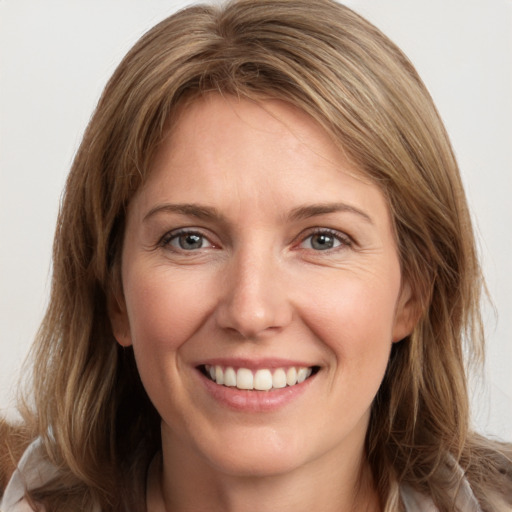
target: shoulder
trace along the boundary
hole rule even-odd
[[[46,485],[51,485],[57,482],[62,485],[63,473],[49,461],[41,437],[37,439],[29,444],[22,456],[5,489],[4,495],[0,497],[0,512],[35,512],[36,509],[30,503],[29,493]],[[61,492],[62,499],[59,505],[59,510],[78,510],[77,499],[69,501],[70,493]],[[89,510],[93,512],[100,512],[100,507],[96,502],[79,510]],[[45,508],[38,504],[36,512],[44,512]]]
[[[31,512],[33,510],[25,499],[25,495],[27,490],[36,488],[55,477],[58,470],[45,459],[42,454],[42,442],[38,439],[29,445],[20,460],[5,489],[0,505],[2,512]]]
[[[499,512],[512,512],[512,458],[511,445],[503,444],[499,446],[500,450],[487,451],[484,458],[474,458],[472,466],[465,471],[452,459],[445,468],[456,475],[457,485],[453,490],[454,508],[457,512],[482,512],[486,511]],[[411,485],[402,484],[400,488],[400,495],[406,512],[438,512],[438,509],[431,498]],[[450,477],[446,475],[445,482],[450,481]],[[488,469],[492,466],[493,470],[492,475]]]
[[[431,498],[407,485],[403,485],[400,490],[400,495],[404,506],[405,512],[439,512],[439,510]],[[483,512],[481,507],[474,495],[467,481],[463,480],[456,498],[455,505],[457,512]]]
[[[495,512],[512,512],[512,444],[494,440],[475,435],[472,441],[471,457],[466,467],[466,476],[472,487],[484,510],[491,510]]]
[[[31,441],[31,437],[27,428],[20,425],[12,424],[0,416],[0,495],[1,497],[9,481],[17,466],[18,462]]]
[[[406,512],[438,512],[438,510],[430,498],[423,494],[414,490],[413,488],[405,484],[400,487],[400,496]]]
[[[444,490],[450,495],[450,500],[453,500],[451,505],[454,511],[461,512],[483,512],[482,508],[473,491],[465,475],[463,470],[451,456],[448,463],[444,467],[445,477],[444,482],[453,482],[449,484],[450,488]],[[403,504],[406,512],[439,512],[438,508],[430,497],[408,485],[405,484],[401,486],[400,492]],[[457,482],[456,486],[452,487],[454,481]]]

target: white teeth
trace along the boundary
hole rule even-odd
[[[237,377],[235,372],[233,368],[229,367],[225,369],[224,376],[224,385],[232,387],[236,387],[237,383]]]
[[[272,376],[272,387],[278,389],[286,387],[287,382],[286,375],[284,369],[280,368],[276,370],[275,370]]]
[[[252,390],[253,386],[254,378],[252,373],[249,369],[241,368],[237,372],[237,388],[245,390]]]
[[[286,375],[286,379],[287,385],[292,386],[296,384],[297,382],[297,371],[295,367],[290,367],[287,371]]]
[[[300,368],[298,372],[297,373],[297,383],[302,383],[308,376],[308,368]]]
[[[300,367],[278,368],[274,370],[268,369],[259,369],[254,372],[246,368],[239,368],[236,370],[231,367],[224,368],[218,365],[211,366],[206,365],[205,370],[212,380],[218,384],[230,387],[236,387],[242,390],[253,390],[266,391],[274,389],[280,389],[288,386],[292,386],[304,382],[312,373],[312,367]]]
[[[217,383],[221,385],[224,384],[224,373],[221,366],[216,366],[215,369],[215,379]]]
[[[270,390],[273,384],[272,381],[272,375],[269,369],[261,369],[257,370],[254,376],[254,383],[253,387],[257,390]]]

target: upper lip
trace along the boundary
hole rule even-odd
[[[207,365],[212,366],[217,366],[239,368],[246,368],[251,370],[296,367],[312,367],[317,365],[305,361],[282,358],[224,358],[210,358],[199,362],[194,366],[198,367]]]

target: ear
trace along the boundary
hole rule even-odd
[[[421,309],[419,305],[419,300],[415,297],[408,282],[404,282],[402,287],[396,308],[393,328],[392,339],[393,343],[399,342],[411,334],[419,320],[421,313]]]
[[[111,293],[107,301],[108,313],[113,334],[117,341],[122,346],[127,347],[132,345],[131,335],[128,316],[124,296],[120,294]]]

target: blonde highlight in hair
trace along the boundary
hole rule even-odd
[[[410,62],[378,29],[344,6],[328,0],[240,0],[219,7],[197,6],[178,12],[147,32],[123,60],[107,85],[77,153],[66,186],[55,236],[51,300],[34,350],[34,408],[25,415],[43,438],[47,456],[61,471],[59,478],[30,493],[33,500],[48,505],[48,510],[91,509],[96,502],[104,512],[144,507],[144,474],[151,457],[159,448],[159,419],[140,382],[131,349],[120,348],[112,335],[107,306],[121,290],[119,272],[126,208],[150,172],[153,157],[165,133],[187,101],[211,92],[254,99],[279,98],[303,110],[319,123],[360,170],[381,188],[389,203],[397,239],[404,282],[412,290],[419,320],[413,334],[394,346],[385,378],[374,403],[367,439],[367,454],[385,511],[400,508],[398,485],[404,483],[431,496],[441,512],[453,510],[461,475],[451,469],[459,463],[485,510],[506,510],[507,505],[496,505],[505,469],[511,465],[510,458],[501,454],[503,449],[470,432],[465,352],[477,363],[481,358],[483,343],[479,310],[482,281],[469,214],[457,166],[445,129],[427,91]]]

